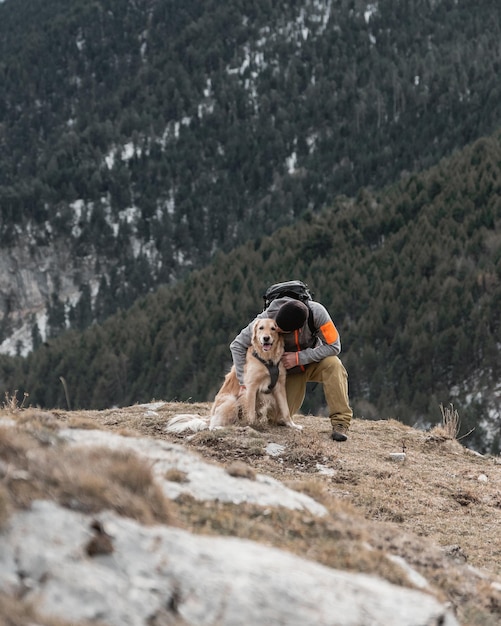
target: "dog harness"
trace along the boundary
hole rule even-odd
[[[279,374],[279,366],[271,360],[266,360],[260,357],[256,351],[251,354],[267,367],[270,375],[270,383],[266,392],[264,393],[269,393],[273,390],[277,383]]]

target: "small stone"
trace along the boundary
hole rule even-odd
[[[284,452],[285,448],[284,446],[276,443],[269,443],[266,447],[266,453],[270,456],[274,456],[272,457],[278,456]]]
[[[406,457],[406,453],[404,452],[395,452],[389,454],[389,458],[394,461],[398,462],[402,462],[405,461]]]

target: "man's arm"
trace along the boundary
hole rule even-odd
[[[315,326],[317,330],[319,342],[313,347],[304,349],[298,352],[298,364],[303,365],[313,362],[318,362],[329,356],[337,356],[341,351],[341,345],[339,333],[336,328],[330,315],[325,307],[321,304],[317,302],[310,302],[309,305],[311,309]]]
[[[230,344],[230,349],[238,380],[241,386],[243,384],[244,368],[246,359],[247,349],[251,345],[252,337],[252,330],[254,322],[253,320],[247,327],[241,330],[241,331]]]

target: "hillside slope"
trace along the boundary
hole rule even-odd
[[[483,135],[493,132],[501,123],[499,72],[501,52],[497,1],[491,0],[454,2],[415,0],[402,4],[389,0],[376,3],[303,0],[279,4],[263,0],[244,2],[138,0],[104,0],[100,2],[47,0],[42,5],[26,0],[0,2],[0,222],[0,275],[10,279],[0,281],[0,342],[12,338],[1,350],[23,354],[68,326],[81,329],[112,314],[162,284],[172,284],[194,268],[205,267],[218,250],[227,251],[244,242],[295,222],[306,212],[331,206],[337,194],[353,195],[366,185],[378,188],[410,172],[420,171]],[[20,324],[25,332],[13,336]]]
[[[106,511],[110,510],[146,525],[154,523],[210,537],[231,536],[273,546],[336,570],[373,574],[401,587],[421,589],[449,605],[463,626],[496,626],[501,618],[501,578],[499,544],[496,531],[500,505],[501,473],[500,457],[484,457],[467,450],[439,428],[424,434],[393,420],[374,422],[355,420],[347,443],[336,444],[328,439],[328,422],[317,415],[295,417],[305,427],[302,433],[278,427],[240,428],[200,433],[193,437],[173,437],[165,434],[166,421],[175,413],[195,410],[205,414],[210,405],[159,402],[103,411],[42,411],[5,405],[0,413],[0,448],[3,473],[1,519],[4,532],[16,512],[30,507],[34,500],[49,499],[74,512],[86,513],[91,521],[101,520],[110,535],[94,553],[88,544],[87,567],[123,562],[123,555],[112,555],[114,541],[118,547],[119,526]],[[267,475],[315,500],[329,511],[326,515],[283,505],[277,490],[274,504],[260,505],[251,499],[252,489],[259,487],[261,475]],[[223,475],[216,472],[218,464],[239,484],[239,494],[224,496]],[[158,454],[162,443],[182,445],[171,452],[177,460],[169,470]],[[193,459],[183,461],[183,450],[201,455],[214,469],[202,470]],[[405,447],[405,462],[395,461],[389,456]],[[94,590],[88,597],[87,606],[94,607]],[[31,543],[32,556],[43,548]],[[77,546],[71,548],[73,562],[78,556]],[[181,592],[176,603],[179,607],[186,599]],[[14,608],[21,614],[23,601]],[[162,497],[157,487],[165,483]],[[5,611],[5,599],[1,597],[0,606]],[[57,543],[64,545],[63,534]]]
[[[378,192],[362,190],[354,200],[338,196],[332,208],[242,246],[227,255],[218,254],[211,265],[170,288],[160,289],[128,310],[80,333],[71,332],[46,343],[25,359],[0,358],[0,389],[30,393],[30,401],[42,407],[100,408],[144,402],[152,398],[205,401],[213,398],[230,363],[229,341],[262,309],[262,295],[269,283],[301,277],[330,312],[340,332],[343,350],[341,355],[349,374],[350,396],[357,416],[376,418],[395,417],[409,424],[433,424],[440,418],[439,405],[454,402],[462,416],[464,434],[471,432],[468,443],[480,451],[500,449],[501,299],[501,138],[499,134],[480,140],[427,171]],[[324,404],[320,386],[309,396],[305,409],[320,413]],[[67,395],[60,379],[66,380]]]

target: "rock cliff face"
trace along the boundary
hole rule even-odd
[[[45,336],[48,304],[54,293],[62,303],[74,304],[78,299],[81,286],[94,282],[93,274],[94,258],[90,255],[86,257],[75,257],[72,248],[71,241],[58,241],[48,245],[35,245],[20,243],[14,246],[3,248],[0,252],[0,352],[10,354],[20,353],[24,355],[32,349],[32,339],[31,334],[33,325],[37,323],[43,340]]]

